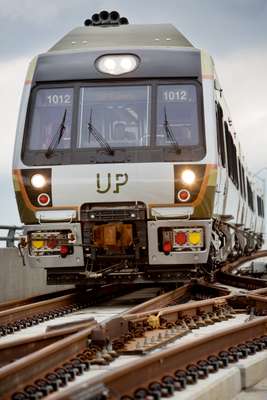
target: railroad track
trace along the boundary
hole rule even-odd
[[[107,285],[97,289],[93,289],[85,291],[72,290],[69,294],[60,295],[55,294],[48,296],[39,296],[19,301],[5,303],[1,306],[2,310],[0,312],[0,338],[10,334],[13,334],[27,328],[31,328],[38,325],[76,312],[98,303],[99,302],[104,301],[118,295],[118,293],[124,293],[129,290],[133,290],[129,284],[129,288],[125,288],[119,285]]]
[[[190,343],[178,344],[170,348],[154,354],[143,359],[139,359],[120,367],[113,371],[109,371],[95,377],[80,380],[66,388],[48,396],[48,400],[58,400],[65,399],[72,400],[76,398],[84,399],[134,400],[139,399],[157,399],[175,396],[175,392],[185,390],[188,385],[196,383],[198,379],[206,379],[210,373],[215,373],[221,368],[225,368],[230,364],[253,355],[257,352],[267,349],[267,339],[266,332],[267,316],[258,320],[239,325],[202,338]]]
[[[0,325],[15,335],[1,338],[0,343],[0,399],[20,400],[75,398],[98,400],[98,399],[118,399],[122,400],[143,399],[149,400],[172,396],[175,390],[182,390],[188,384],[199,378],[203,378],[225,364],[254,352],[267,346],[267,339],[261,320],[267,325],[266,318],[262,316],[267,314],[267,288],[258,289],[266,284],[258,279],[248,278],[251,283],[241,286],[250,292],[237,293],[226,288],[200,281],[196,281],[160,295],[162,288],[147,288],[123,293],[124,288],[109,285],[96,292],[94,289],[81,293],[65,293],[61,297],[25,299],[21,305],[15,302],[4,304],[0,313]],[[224,283],[222,277],[227,276],[227,283],[234,287],[236,277],[240,288],[240,277],[231,273],[243,263],[259,257],[267,256],[267,252],[260,252],[223,266],[218,278]],[[20,324],[25,328],[31,326],[32,336],[23,337]],[[174,371],[172,365],[172,358],[178,362]],[[153,372],[153,376],[144,372],[149,367]],[[209,345],[217,337],[216,347]],[[135,371],[137,379],[132,379],[131,371]],[[231,332],[233,337],[241,339],[231,342]],[[251,326],[250,336],[245,327]],[[23,325],[23,321],[33,321],[29,324]],[[255,341],[244,345],[243,341]],[[204,340],[209,337],[209,343]],[[161,367],[159,361],[163,359]]]
[[[223,265],[217,273],[216,276],[217,281],[224,284],[240,288],[247,290],[256,290],[262,288],[267,287],[267,281],[262,279],[255,278],[244,276],[240,276],[233,273],[236,270],[243,264],[252,260],[263,257],[267,257],[267,250],[262,250],[247,256],[241,257],[239,259],[232,262],[228,262]]]
[[[8,363],[17,358],[39,349],[53,342],[59,338],[62,338],[83,328],[94,322],[102,322],[103,318],[110,316],[111,309],[114,314],[121,312],[130,308],[129,313],[135,314],[141,311],[143,312],[174,305],[216,297],[229,295],[230,292],[225,289],[217,288],[205,283],[195,282],[183,286],[170,292],[156,296],[160,289],[150,288],[135,291],[128,294],[116,297],[109,301],[109,307],[100,304],[97,308],[97,302],[92,307],[88,307],[71,315],[68,314],[54,321],[49,320],[40,325],[28,329],[27,331],[15,332],[14,335],[3,338],[0,342],[0,366]],[[153,297],[140,305],[131,307],[132,303],[141,302],[145,298]]]
[[[3,306],[0,312],[0,336],[5,336],[29,327],[34,326],[46,321],[71,313],[87,306],[88,304],[87,297],[91,300],[90,297],[94,294],[89,292],[88,296],[74,292],[73,293],[55,297],[36,301],[30,301],[36,299],[27,299],[21,302],[15,302],[11,304],[8,303]]]
[[[68,289],[60,291],[54,292],[53,292],[36,296],[32,296],[27,298],[25,298],[18,300],[13,300],[2,303],[0,303],[0,311],[9,310],[18,307],[43,301],[71,294],[74,294],[76,291],[76,289]]]
[[[70,387],[72,382],[82,376],[86,379],[91,379],[96,373],[101,375],[106,372],[106,368],[113,367],[126,359],[127,363],[155,350],[162,352],[162,346],[173,346],[180,345],[191,336],[190,343],[194,343],[196,339],[194,331],[198,332],[197,336],[202,335],[207,336],[207,329],[212,329],[212,333],[227,323],[243,324],[247,317],[244,313],[244,298],[239,305],[237,296],[228,294],[220,297],[183,304],[157,308],[157,304],[161,303],[163,299],[156,298],[154,304],[151,300],[143,305],[143,311],[134,309],[123,312],[119,317],[113,317],[100,323],[93,323],[88,327],[59,340],[33,353],[25,356],[0,369],[0,395],[2,399],[22,400],[43,398],[55,391]],[[231,303],[243,308],[241,313],[236,314]],[[173,291],[168,297],[173,303]],[[17,352],[18,347],[13,344]],[[163,296],[167,302],[166,295]],[[249,299],[246,305],[249,306]]]

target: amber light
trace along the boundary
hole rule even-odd
[[[33,240],[32,243],[32,247],[38,250],[39,250],[45,246],[45,242],[42,240]]]
[[[182,232],[177,232],[175,236],[175,242],[180,246],[184,245],[185,243],[186,245],[187,240],[187,236],[185,232],[181,231]]]
[[[193,232],[189,232],[189,243],[193,245],[195,245],[195,246],[200,244],[202,240],[202,237],[201,232],[197,231],[191,231]]]

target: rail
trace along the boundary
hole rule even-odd
[[[0,236],[0,242],[5,242],[7,248],[14,248],[15,246],[15,242],[19,240],[19,237],[16,236],[16,232],[19,231],[23,230],[23,226],[19,226],[13,225],[14,226],[4,225],[0,225],[0,231],[5,230],[7,230],[8,231],[7,236]]]
[[[267,287],[267,280],[249,277],[247,276],[241,276],[233,273],[238,267],[247,262],[254,260],[258,258],[265,257],[267,256],[267,250],[261,250],[257,252],[250,255],[241,257],[236,260],[232,262],[227,262],[217,271],[216,278],[219,282],[224,284],[241,288],[248,290],[256,290],[262,288]]]

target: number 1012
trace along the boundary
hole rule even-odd
[[[166,101],[186,101],[187,99],[187,95],[186,91],[182,90],[180,91],[165,91],[163,94],[165,102]]]

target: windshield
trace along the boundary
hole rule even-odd
[[[203,119],[201,109],[201,87],[196,83],[166,83],[151,80],[147,83],[87,84],[83,83],[69,84],[63,84],[53,88],[51,84],[33,89],[31,105],[27,117],[29,121],[25,128],[25,138],[23,150],[23,161],[29,165],[72,164],[72,163],[139,162],[193,161],[202,159],[205,154],[205,138],[203,128]]]
[[[197,102],[197,98],[196,87],[193,85],[162,85],[158,86],[157,107],[157,125],[156,144],[162,146],[169,146],[173,144],[170,135],[166,134],[166,126],[168,126],[172,133],[176,143],[181,147],[192,146],[198,145],[200,141]]]
[[[61,126],[64,114],[66,113],[64,121],[64,130],[60,141],[57,145],[57,148],[62,149],[70,148],[71,142],[71,129],[72,119],[73,97],[73,88],[54,88],[52,89],[42,89],[38,90],[35,101],[35,105],[30,130],[29,145],[29,149],[34,150],[47,150],[56,136]]]
[[[79,112],[78,135],[78,148],[99,148],[100,144],[96,137],[88,132],[88,124],[92,124],[102,137],[109,145],[111,148],[148,146],[150,143],[150,137],[149,116],[151,99],[150,101],[150,86],[113,86],[109,87],[83,87],[80,89]]]

